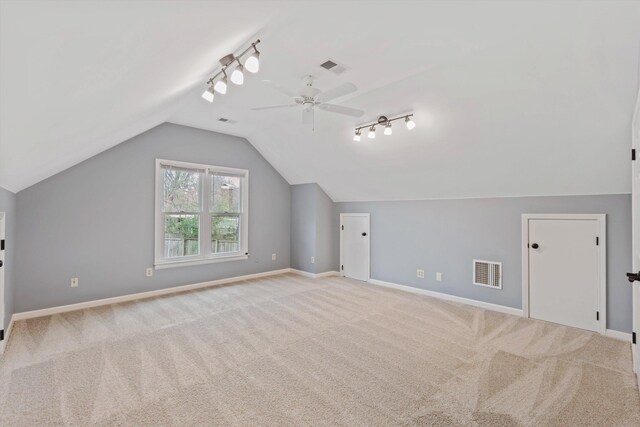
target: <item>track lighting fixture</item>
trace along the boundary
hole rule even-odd
[[[235,59],[238,63],[238,64],[232,73],[230,78],[231,82],[237,85],[242,85],[244,82],[244,75],[243,71],[244,67],[243,66],[240,62],[238,58]]]
[[[254,51],[249,57],[246,61],[245,66],[247,70],[248,71],[252,73],[257,73],[259,70],[259,64],[260,66],[259,59],[260,53],[255,46],[259,41],[259,39],[256,43],[252,44],[252,47]]]
[[[375,139],[376,135],[375,131],[375,127],[376,126],[372,125],[369,130],[368,134],[368,138],[371,139]]]
[[[410,119],[410,116],[407,116],[405,120],[407,128],[407,129],[412,130],[415,126],[416,125],[414,121]]]
[[[261,41],[258,39],[242,52],[237,55],[232,53],[225,56],[219,60],[222,68],[211,78],[206,83],[211,86],[201,96],[206,100],[212,103],[215,97],[214,91],[223,95],[227,92],[229,80],[236,85],[243,85],[245,75],[244,73],[245,69],[253,74],[259,71],[259,59],[260,53],[255,46]],[[235,63],[237,63],[229,79],[227,75],[227,69]],[[250,54],[243,66],[241,60],[246,54]]]
[[[210,86],[202,95],[203,98],[209,102],[213,102],[214,98],[214,91],[215,93],[213,86]]]
[[[225,71],[223,69],[223,78],[217,81],[214,86],[215,91],[223,95],[226,94],[227,90],[227,76]]]
[[[368,138],[373,139],[375,138],[376,132],[375,127],[379,125],[380,126],[384,126],[384,135],[392,135],[393,131],[391,122],[396,120],[405,119],[405,123],[408,129],[410,130],[414,128],[416,124],[412,119],[413,113],[405,115],[390,119],[385,116],[380,116],[376,123],[368,124],[355,128],[354,141],[360,141],[361,130],[369,127]]]

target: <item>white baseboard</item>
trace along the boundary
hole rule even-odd
[[[632,337],[631,333],[627,333],[614,330],[610,329],[606,329],[606,331],[605,335],[609,337],[621,340],[628,342],[632,342]]]
[[[428,296],[449,301],[465,304],[503,313],[519,316],[523,316],[523,311],[520,309],[474,300],[470,299],[433,291],[383,281],[375,279],[369,279],[369,283],[376,285],[400,290],[404,291]]]
[[[341,274],[337,271],[331,271],[319,273],[312,273],[300,270],[294,269],[290,269],[291,272],[300,275],[311,278],[318,278],[334,276],[338,276]]]
[[[73,304],[23,312],[13,314],[12,321],[16,320],[21,320],[78,310],[100,306],[159,296],[225,284],[245,280],[282,274],[291,272],[290,268],[283,269],[221,279],[199,283],[179,286],[144,292],[102,299]]]

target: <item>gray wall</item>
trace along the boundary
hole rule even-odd
[[[5,305],[5,313],[3,323],[5,331],[8,327],[11,316],[14,311],[13,299],[15,283],[15,277],[14,272],[15,268],[16,240],[16,195],[0,186],[0,212],[5,212],[6,216],[5,227],[5,263],[4,267],[5,281],[4,297]]]
[[[317,255],[316,262],[316,273],[331,271],[338,271],[339,257],[339,245],[334,244],[339,241],[339,217],[334,214],[335,205],[332,199],[326,194],[322,188],[318,186],[317,197],[317,208],[316,212],[317,218],[317,232],[316,251]]]
[[[244,139],[172,124],[162,124],[111,149],[18,193],[17,198],[18,221],[17,230],[20,240],[15,278],[15,308],[17,312],[68,304],[290,267],[290,186],[268,162]],[[154,265],[154,171],[156,158],[160,158],[249,169],[250,173],[249,194],[249,250],[251,255],[248,260],[156,270],[151,278],[145,277],[145,269]],[[70,277],[79,277],[79,288],[70,288]],[[271,253],[277,253],[277,261],[271,261]]]
[[[337,270],[339,256],[335,242],[339,237],[337,233],[339,220],[336,216],[334,203],[318,184],[313,183],[307,184],[291,185],[291,268],[313,273],[318,273]],[[315,264],[311,263],[311,256],[315,257]]]
[[[607,213],[607,282],[608,328],[630,333],[632,328],[632,312],[631,289],[625,277],[631,266],[631,195],[603,195],[595,196],[535,197],[387,202],[349,202],[336,204],[336,217],[340,213],[370,212],[371,216],[371,274],[372,278],[521,309],[521,213]],[[472,262],[473,258],[503,262],[503,290],[497,290],[472,285]],[[417,268],[425,269],[425,279],[416,278]],[[443,282],[435,281],[435,272],[443,272]]]
[[[315,255],[316,249],[316,215],[317,197],[316,190],[317,184],[302,184],[291,186],[291,239],[290,243],[291,253],[291,267],[295,269],[315,273],[315,265],[311,263],[310,258]]]

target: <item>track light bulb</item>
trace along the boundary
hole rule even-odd
[[[223,95],[226,94],[227,90],[227,78],[225,73],[224,77],[215,83],[214,88],[215,91]]]
[[[391,123],[389,122],[388,122],[385,127],[384,131],[384,135],[391,135],[392,133]]]
[[[242,64],[241,64],[238,59],[238,64],[232,73],[230,78],[231,82],[237,85],[242,85],[244,82],[244,68]]]
[[[255,45],[253,45],[254,51],[245,62],[245,66],[246,70],[252,73],[257,73],[259,70],[260,62],[259,64],[259,59],[260,53],[255,47]]]
[[[353,138],[354,141],[359,142],[361,139],[361,131],[359,130],[357,130]]]
[[[214,98],[214,89],[211,85],[202,95],[202,98],[209,102],[213,102]]]
[[[375,128],[375,126],[371,126],[371,127],[368,134],[368,138],[371,139],[375,139],[376,135]]]
[[[407,116],[405,120],[407,128],[407,129],[412,130],[416,125],[414,121],[408,116]]]

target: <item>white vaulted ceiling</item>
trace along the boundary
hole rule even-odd
[[[630,191],[630,126],[638,85],[638,54],[640,50],[640,2],[496,2],[344,1],[248,2],[3,3],[1,28],[0,185],[17,191],[164,121],[245,136],[290,183],[318,182],[334,200],[385,200],[462,197],[622,193]],[[359,91],[334,101],[366,111],[362,119],[317,112],[315,132],[300,125],[300,110],[251,111],[251,107],[289,103],[289,99],[260,81],[267,78],[295,90],[306,73],[317,76],[316,86],[324,91],[345,82],[356,83]],[[215,67],[216,59],[256,38],[261,38],[261,71],[210,104],[200,98],[206,78]],[[352,142],[353,128],[377,117],[414,111],[417,128],[409,132],[398,121],[392,136]],[[329,57],[350,68],[338,77],[318,67]],[[230,125],[217,121],[221,116],[238,122]]]

